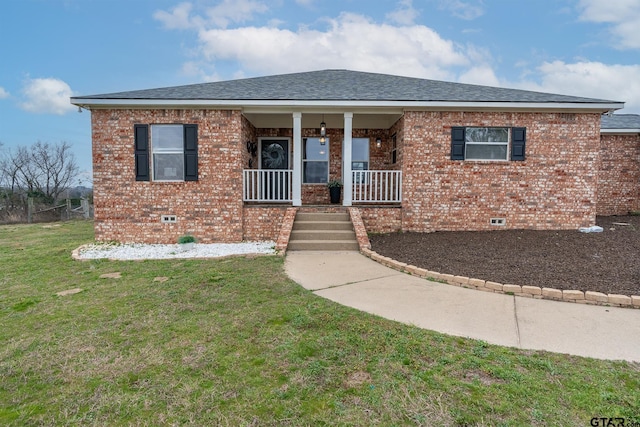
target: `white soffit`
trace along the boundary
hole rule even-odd
[[[317,101],[311,100],[307,101],[285,100],[280,101],[264,100],[200,100],[196,99],[174,100],[142,99],[111,99],[75,98],[70,99],[72,104],[85,108],[186,108],[191,107],[233,109],[242,109],[248,112],[255,112],[302,111],[306,108],[313,109],[341,109],[358,112],[354,109],[376,109],[433,110],[440,111],[453,110],[479,111],[484,110],[517,111],[581,111],[606,112],[624,108],[624,103],[567,103],[493,102],[411,101]]]
[[[609,129],[610,128],[601,128],[600,133],[603,134],[640,134],[640,128],[636,129],[622,128],[617,129],[613,128]]]

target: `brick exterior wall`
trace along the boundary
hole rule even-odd
[[[624,135],[609,135],[605,134],[601,136],[600,155],[600,170],[598,176],[597,201],[597,215],[625,215],[631,212],[640,212],[640,134]]]
[[[256,154],[254,157],[246,148],[247,142],[256,143],[257,145],[256,131],[255,127],[252,125],[246,117],[242,116],[242,136],[241,140],[244,144],[245,149],[242,150],[243,164],[243,169],[258,169],[259,162],[256,149]]]
[[[403,230],[402,229],[402,210],[399,206],[391,207],[369,206],[363,205],[362,206],[358,206],[362,220],[368,232],[381,233],[389,233]]]
[[[403,145],[403,211],[402,228],[407,231],[518,229],[574,229],[595,224],[598,163],[600,144],[599,137],[600,115],[593,114],[478,112],[406,112],[404,116]],[[526,161],[488,162],[450,161],[451,126],[494,126],[527,127]],[[490,218],[506,218],[505,227],[490,226]]]
[[[240,111],[194,110],[140,110],[136,109],[110,110],[94,109],[92,113],[94,192],[95,212],[95,234],[98,241],[108,241],[154,243],[175,243],[180,235],[191,233],[202,243],[242,241],[243,236],[243,215],[241,171],[246,164],[244,143],[241,127],[242,120]],[[198,124],[199,180],[194,182],[135,182],[134,161],[134,124],[171,124]],[[177,224],[165,224],[160,221],[162,214],[177,215]]]
[[[600,116],[596,114],[478,112],[407,112],[389,129],[354,129],[353,137],[370,138],[370,170],[403,170],[403,199],[401,207],[359,205],[362,221],[369,232],[504,229],[573,229],[594,224],[596,211],[600,214],[623,213],[638,209],[640,137],[603,137],[602,144],[599,134]],[[258,142],[259,137],[292,137],[292,128],[257,129],[237,110],[126,109],[97,109],[92,111],[95,215],[96,239],[103,241],[173,243],[183,234],[192,233],[203,243],[251,240],[277,240],[289,206],[242,205],[242,169],[259,168],[259,158],[247,152],[246,141]],[[136,182],[134,172],[134,124],[161,124],[165,123],[198,124],[199,180],[194,182]],[[450,160],[451,126],[492,126],[527,127],[526,161],[522,162],[478,162]],[[330,160],[330,179],[342,179],[342,129],[328,129]],[[328,188],[323,184],[307,184],[302,187],[303,205],[329,204]],[[164,214],[177,216],[177,224],[162,224],[159,218]],[[490,226],[489,218],[506,218],[506,227]],[[392,135],[396,138],[397,162],[391,163]],[[317,137],[320,129],[303,129],[303,137]],[[382,138],[382,148],[374,146],[377,137]]]
[[[291,205],[269,206],[263,206],[257,205],[248,205],[243,208],[243,240],[248,241],[277,241],[287,210]]]

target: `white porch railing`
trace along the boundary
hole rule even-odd
[[[243,171],[243,201],[248,202],[292,202],[292,170],[261,170],[251,169]]]
[[[401,202],[402,186],[402,172],[390,170],[369,170],[365,171],[352,171],[353,183],[352,201],[362,203],[397,203]]]

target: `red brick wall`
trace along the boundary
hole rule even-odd
[[[360,215],[368,232],[379,233],[388,233],[402,230],[402,209],[399,207],[386,207],[359,205],[358,208],[360,212]]]
[[[276,241],[278,237],[287,209],[292,207],[289,205],[276,206],[246,205],[243,210],[243,240],[250,241]]]
[[[571,229],[594,224],[597,192],[599,213],[637,210],[637,190],[632,184],[638,182],[638,156],[640,149],[638,137],[634,140],[633,156],[625,157],[620,154],[629,145],[617,137],[599,142],[599,114],[439,112],[409,112],[388,130],[354,130],[354,137],[370,137],[370,169],[403,169],[403,208],[362,207],[362,219],[371,232],[386,232],[400,229],[411,231],[500,229],[489,224],[490,217],[506,218],[506,228]],[[237,110],[106,110],[95,109],[92,114],[96,239],[128,242],[174,243],[181,234],[192,233],[203,243],[277,239],[286,207],[242,206],[242,170],[248,168],[249,158],[245,143],[263,136],[292,137],[292,129],[256,129]],[[133,124],[157,124],[161,123],[198,124],[199,150],[199,180],[195,182],[135,182]],[[451,126],[515,126],[527,128],[526,162],[480,162],[450,161]],[[341,151],[343,134],[342,129],[328,129],[331,179],[342,179]],[[329,203],[328,190],[325,185],[303,185],[303,204]],[[399,163],[390,164],[391,137],[396,133]],[[164,214],[177,215],[177,224],[161,224],[160,217]],[[303,137],[318,136],[318,129],[303,129]],[[603,156],[601,179],[598,184],[599,155]],[[382,138],[382,149],[375,147],[376,137]]]
[[[596,194],[599,150],[599,134],[600,116],[596,114],[441,112],[406,112],[404,116],[403,143],[403,230],[410,231],[454,230],[485,230],[502,228],[490,225],[490,217],[506,218],[506,229],[573,229],[594,224],[596,211]],[[478,162],[450,160],[451,126],[502,126],[527,128],[526,162]]]
[[[95,109],[92,113],[95,225],[96,239],[102,241],[165,243],[174,243],[180,235],[191,233],[201,242],[230,242],[243,240],[243,224],[241,170],[245,167],[244,148],[245,141],[241,140],[241,115],[239,111],[189,110],[105,110]],[[136,182],[134,171],[134,124],[162,124],[167,123],[198,124],[199,181],[194,182]],[[177,215],[177,224],[162,224],[160,220],[162,214]]]
[[[601,135],[600,156],[600,168],[598,176],[597,201],[597,215],[625,215],[631,212],[640,211],[640,135],[636,134],[630,135],[605,135]]]
[[[246,117],[242,116],[242,136],[241,140],[244,144],[244,150],[242,150],[243,158],[243,169],[258,169],[259,165],[259,160],[257,156],[257,149],[256,150],[256,155],[254,156],[248,151],[246,147],[248,141],[257,145],[256,130]]]

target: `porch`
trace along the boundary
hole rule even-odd
[[[392,170],[369,170],[365,171],[351,171],[350,190],[345,184],[343,188],[342,201],[343,206],[362,203],[385,204],[383,203],[398,204],[402,202],[402,171]],[[292,203],[294,199],[294,170],[244,169],[243,174],[243,202],[248,203]]]
[[[402,173],[400,159],[402,139],[402,111],[367,111],[347,112],[325,111],[293,112],[277,114],[246,110],[243,113],[242,131],[247,150],[243,159],[248,168],[242,170],[242,199],[245,204],[279,204],[291,206],[330,205],[328,183],[338,181],[342,184],[339,204],[346,207],[356,205],[400,206],[402,199]]]

